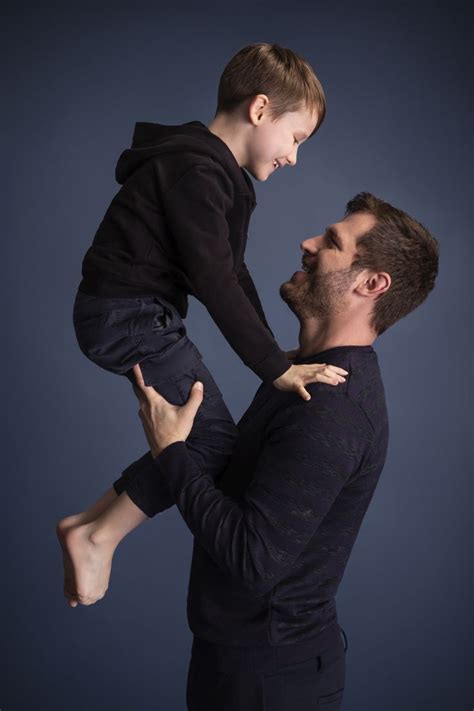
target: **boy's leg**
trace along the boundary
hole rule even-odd
[[[128,335],[137,335],[139,341],[134,348],[128,346],[130,337],[117,341],[108,349],[102,348],[93,355],[101,366],[125,376],[136,386],[133,370],[123,370],[124,363],[139,362],[146,384],[154,386],[172,404],[181,405],[187,400],[193,383],[198,379],[204,383],[204,398],[187,442],[202,467],[215,478],[225,465],[237,436],[237,429],[214,380],[202,362],[200,353],[186,336],[186,330],[176,309],[169,304],[165,306],[157,299],[141,299],[142,307],[137,316],[135,307],[120,312],[121,316],[113,319],[115,329],[119,322],[121,334],[130,315],[132,319],[126,329]],[[114,549],[123,537],[146,519],[174,505],[165,483],[156,476],[151,453],[147,453],[129,466],[120,480],[114,482],[115,493],[119,494],[95,520],[80,523],[65,533],[63,543],[71,562],[71,569],[77,584],[78,601],[89,604],[103,597],[107,588]],[[116,360],[121,362],[121,368],[117,371]]]
[[[111,501],[98,517],[81,522],[65,531],[62,544],[70,561],[69,580],[73,579],[75,584],[65,591],[71,602],[75,599],[82,604],[89,605],[103,598],[107,589],[115,550],[122,539],[144,521],[173,504],[165,482],[157,476],[151,453],[147,452],[139,460],[128,467],[123,481],[114,483],[113,494],[108,491],[103,499]],[[190,450],[203,468],[215,479],[222,471],[229,458],[237,437],[237,429],[218,388],[199,356],[190,366],[190,370],[176,378],[163,381],[157,389],[166,397],[179,404],[186,402],[193,383],[198,379],[204,383],[205,396],[187,441]],[[152,385],[157,383],[148,364],[143,370],[147,372]]]
[[[164,397],[174,404],[181,405],[188,400],[191,388],[197,379],[204,384],[204,398],[196,415],[192,429],[186,441],[187,447],[202,470],[216,481],[223,472],[231,455],[238,436],[238,429],[225,403],[221,392],[194,345],[186,338],[187,343],[185,347],[186,367],[177,373],[174,359],[168,365],[162,361],[159,368],[155,368],[153,359],[143,361],[140,365],[146,385],[151,385]],[[114,481],[114,488],[118,493],[126,492],[132,500],[149,518],[174,505],[167,488],[166,481],[158,477],[149,451],[126,469],[118,480]],[[135,385],[133,373],[130,379]]]
[[[101,514],[93,520],[82,522],[65,532],[63,545],[71,562],[71,576],[75,582],[74,589],[67,590],[69,597],[87,605],[92,604],[104,596],[108,586],[114,551],[122,539],[144,521],[173,504],[165,483],[157,474],[151,453],[148,452],[125,470],[124,481],[118,480],[114,484],[114,494],[118,494]],[[187,442],[190,450],[203,469],[215,479],[222,471],[230,456],[237,437],[237,429],[218,388],[196,350],[192,350],[194,361],[189,363],[189,371],[172,377],[163,375],[163,365],[160,364],[159,378],[154,376],[151,361],[141,364],[143,375],[165,397],[179,405],[187,401],[192,384],[198,379],[203,382],[205,395]]]

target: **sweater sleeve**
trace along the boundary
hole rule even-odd
[[[169,490],[185,522],[199,544],[203,546],[218,566],[239,585],[256,595],[263,595],[283,579],[317,530],[344,486],[359,468],[372,434],[368,435],[366,423],[358,407],[347,398],[318,391],[311,400],[280,409],[266,429],[265,440],[253,479],[241,498],[228,497],[198,468],[183,441],[172,443],[154,461],[157,473],[168,482]]]
[[[257,311],[255,299],[246,294],[243,287],[247,286],[253,294],[255,288],[243,270],[241,274],[242,284],[233,270],[233,256],[229,238],[229,227],[226,216],[233,206],[233,186],[223,168],[212,161],[204,164],[196,164],[186,171],[180,178],[163,196],[163,210],[174,240],[181,266],[188,278],[194,294],[204,305],[230,345],[246,365],[254,371],[263,381],[271,382],[284,373],[291,364]]]

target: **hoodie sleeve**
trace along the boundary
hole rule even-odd
[[[202,473],[183,441],[172,443],[154,460],[155,473],[168,483],[169,490],[184,520],[198,543],[207,551],[218,567],[238,585],[257,595],[264,595],[289,573],[294,563],[318,529],[345,485],[360,468],[366,453],[374,442],[361,409],[347,398],[319,392],[311,401],[280,409],[266,428],[264,444],[251,482],[241,497],[235,498],[225,495],[207,474]]]
[[[274,336],[266,319],[265,313],[252,278],[244,261],[238,273],[238,279],[239,283],[258,314],[262,322],[273,336]]]
[[[265,382],[271,382],[284,373],[291,365],[284,352],[280,349],[266,323],[262,321],[263,310],[257,296],[259,309],[255,300],[256,291],[246,269],[240,271],[240,279],[233,270],[233,256],[229,239],[229,226],[226,218],[233,205],[233,186],[225,171],[216,162],[196,164],[186,171],[174,185],[163,194],[163,211],[169,228],[173,236],[181,267],[187,276],[194,294],[205,306],[226,339],[245,364]],[[250,290],[253,298],[244,291],[245,287]]]

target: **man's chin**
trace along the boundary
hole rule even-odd
[[[281,298],[295,315],[298,316],[298,301],[294,292],[295,291],[294,287],[295,285],[290,281],[286,281],[280,286],[279,293]]]

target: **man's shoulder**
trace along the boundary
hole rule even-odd
[[[348,355],[344,358],[340,357],[329,362],[348,371],[345,383],[334,385],[318,382],[310,383],[305,386],[312,398],[307,402],[295,393],[283,393],[274,412],[273,423],[280,427],[308,427],[312,429],[323,428],[335,431],[359,432],[370,440],[376,435],[378,430],[386,425],[387,416],[383,383],[375,354],[358,354],[352,358]]]

